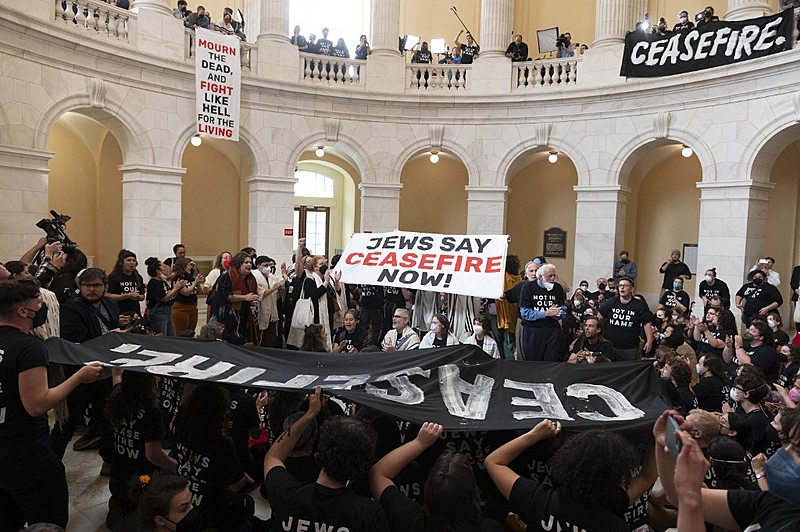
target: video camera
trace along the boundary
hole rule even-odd
[[[567,47],[566,39],[564,35],[562,33],[556,40],[556,45],[558,49]]]
[[[62,252],[69,253],[78,249],[78,244],[70,239],[65,231],[66,222],[72,218],[68,215],[60,214],[53,210],[50,210],[50,214],[54,217],[51,219],[43,219],[36,223],[36,226],[44,230],[47,236],[48,243],[52,243],[58,241],[62,243]]]
[[[700,21],[704,20],[705,16],[705,11],[701,11],[695,15],[695,21],[699,22]]]

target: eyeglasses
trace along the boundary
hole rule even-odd
[[[92,289],[100,289],[106,286],[105,285],[104,283],[81,283],[81,287]]]

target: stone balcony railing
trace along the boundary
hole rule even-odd
[[[244,69],[252,70],[252,65],[256,65],[256,56],[257,48],[254,44],[243,41],[240,41],[241,65],[243,70]],[[184,34],[184,40],[187,59],[194,58],[195,33],[192,29],[186,28]]]
[[[572,87],[578,84],[578,72],[583,59],[582,55],[568,58],[554,59],[545,59],[533,61],[512,63],[512,86],[515,91],[533,90],[541,88],[548,89],[556,89]]]
[[[304,83],[350,86],[362,85],[366,72],[367,61],[363,60],[357,60],[300,52],[300,81]]]
[[[446,64],[438,65],[413,63],[406,65],[407,90],[415,91],[420,90],[442,91],[451,90],[467,90],[468,74],[471,68],[471,65],[451,64]]]
[[[135,26],[136,14],[124,9],[119,8],[102,0],[55,0],[55,22],[64,24],[68,27],[90,35],[94,32],[98,36],[113,38],[119,41],[128,42]]]

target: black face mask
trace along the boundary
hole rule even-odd
[[[606,284],[602,283],[598,285],[598,289],[601,291],[605,290],[606,288]]]
[[[199,532],[202,525],[202,516],[196,508],[192,508],[179,522],[175,523],[167,519],[169,521],[175,525],[175,532]]]
[[[763,284],[764,280],[761,278],[755,278],[754,280],[753,278],[753,283],[755,286],[759,286]]]
[[[31,328],[34,329],[46,323],[48,315],[48,307],[43,301],[41,307],[34,315]]]
[[[659,327],[662,325],[663,321],[664,320],[658,317],[654,317],[652,322],[653,326],[658,327]]]
[[[325,274],[328,269],[328,265],[327,264],[323,264],[319,269],[321,275],[325,275]]]

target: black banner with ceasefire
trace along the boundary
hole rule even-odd
[[[671,33],[663,37],[638,31],[630,32],[626,37],[620,75],[628,77],[651,77],[666,76],[732,64],[792,49],[792,32],[793,10],[786,10],[776,15],[741,21],[728,21],[712,22],[697,28]]]
[[[522,362],[492,359],[474,345],[393,353],[338,354],[302,352],[230,345],[222,342],[111,333],[79,345],[53,337],[46,342],[51,362],[78,365],[98,361],[107,366],[190,380],[276,390],[311,390],[318,384],[328,393],[415,423],[433,421],[441,424],[448,430],[472,431],[481,430],[528,429],[545,418],[561,421],[570,430],[605,429],[641,434],[649,431],[654,421],[669,406],[659,394],[658,376],[649,362],[581,364]]]

